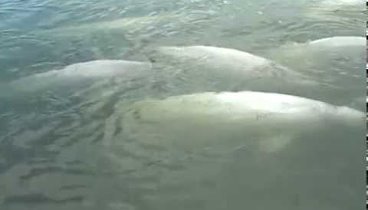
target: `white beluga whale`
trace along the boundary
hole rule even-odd
[[[72,110],[74,106],[85,107],[79,110],[81,114],[91,116],[97,113],[105,113],[109,111],[114,102],[124,98],[132,98],[139,97],[141,92],[145,92],[151,78],[150,63],[122,60],[96,60],[86,62],[73,64],[60,69],[48,71],[28,76],[12,81],[6,83],[0,84],[0,99],[2,102],[2,109],[11,110],[17,110],[17,112],[23,112],[25,107],[31,107],[38,111],[54,110],[63,104],[69,104],[62,110]]]
[[[218,69],[224,69],[232,68],[231,64],[236,67],[232,67],[238,71],[249,71],[260,66],[267,65],[270,63],[267,59],[245,52],[234,49],[220,47],[208,46],[203,46],[199,45],[197,46],[173,46],[159,47],[153,52],[157,54],[151,55],[151,59],[155,60],[155,56],[159,57],[158,58],[166,56],[169,58],[176,59],[172,62],[185,62],[190,59],[191,62],[197,62],[204,66],[209,65],[213,65],[214,60],[221,58],[221,60],[218,60]]]
[[[323,0],[319,1],[311,1],[311,5],[308,9],[312,12],[312,11],[319,12],[329,12],[350,11],[352,12],[365,11],[365,5],[366,1],[362,0]]]
[[[122,132],[130,141],[148,148],[152,147],[161,148],[157,151],[179,151],[187,154],[202,152],[207,149],[230,150],[243,145],[258,151],[269,153],[281,151],[289,147],[295,140],[311,133],[316,134],[320,132],[331,132],[335,129],[364,129],[365,113],[346,107],[338,107],[316,100],[283,94],[247,91],[241,92],[224,92],[218,93],[210,92],[169,97],[162,100],[156,99],[140,101],[128,106],[119,106],[123,113],[121,119]]]
[[[366,5],[366,1],[362,0],[324,0],[320,1],[311,1],[309,6],[306,10],[306,15],[307,17],[334,21],[338,20],[342,20],[352,18],[354,19],[359,18],[359,19],[365,17],[364,13]]]
[[[286,66],[311,77],[318,81],[334,86],[337,88],[330,93],[335,92],[341,100],[331,100],[335,103],[342,105],[346,105],[357,97],[364,97],[363,89],[365,84],[364,79],[365,75],[365,71],[363,71],[366,61],[366,38],[357,36],[334,36],[310,41],[303,43],[291,43],[272,50],[267,57]],[[361,107],[365,101],[361,100]]]
[[[304,42],[306,43],[289,43],[271,51],[268,57],[282,64],[296,69],[303,68],[309,73],[319,68],[324,68],[327,63],[329,65],[344,64],[351,67],[338,69],[334,68],[319,70],[316,71],[331,73],[331,71],[345,71],[345,73],[340,73],[340,75],[346,75],[347,73],[354,77],[360,77],[362,74],[361,68],[364,67],[365,59],[365,54],[366,38],[357,36],[335,36]],[[324,63],[324,67],[318,67]]]
[[[309,43],[310,46],[315,47],[322,48],[320,47],[325,47],[329,48],[334,47],[360,47],[364,45],[365,47],[366,43],[366,39],[365,37],[351,36],[336,36],[332,37],[329,37],[311,41]]]
[[[316,7],[318,6],[322,9],[332,11],[340,9],[343,10],[354,10],[364,11],[364,8],[366,1],[362,0],[323,0],[321,1],[313,2]]]
[[[171,87],[179,84],[181,90],[188,86],[193,89],[192,92],[215,91],[237,91],[242,90],[267,91],[299,95],[298,91],[314,88],[322,84],[312,80],[307,76],[287,68],[272,61],[256,55],[238,50],[226,48],[209,46],[184,46],[180,47],[174,46],[168,46],[164,47],[159,47],[153,50],[147,55],[153,64],[153,68],[157,69],[158,79],[165,78],[165,82],[169,82]]]
[[[122,78],[128,81],[138,79],[148,75],[151,65],[147,63],[135,61],[117,60],[95,60],[81,63],[73,64],[57,70],[53,70],[29,76],[10,82],[9,87],[14,91],[22,93],[33,92],[54,89],[65,87],[69,88],[81,86],[93,82],[111,78]]]

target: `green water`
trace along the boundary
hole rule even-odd
[[[240,0],[134,0],[116,1],[36,0],[18,1],[2,0],[0,7],[0,209],[9,210],[35,209],[40,210],[114,209],[125,210],[208,209],[215,210],[311,209],[332,210],[358,209],[364,207],[363,165],[364,155],[363,132],[364,126],[358,128],[329,130],[324,133],[312,133],[299,139],[294,149],[286,150],[273,156],[264,156],[243,147],[212,153],[203,148],[203,153],[189,154],[177,148],[171,151],[163,151],[153,146],[136,144],[121,131],[121,108],[137,100],[206,91],[220,91],[229,84],[217,86],[207,81],[213,78],[204,74],[197,80],[164,81],[165,76],[134,79],[125,76],[95,79],[91,81],[79,81],[77,76],[62,78],[33,76],[73,64],[94,60],[109,59],[121,59],[149,62],[150,48],[159,46],[206,45],[238,49],[268,58],[314,77],[322,77],[327,75],[307,72],[311,68],[328,72],[333,68],[337,72],[346,72],[353,77],[321,78],[334,81],[338,87],[351,87],[358,94],[337,94],[342,102],[358,99],[353,103],[340,104],[363,110],[363,102],[358,97],[365,97],[363,72],[365,60],[365,48],[342,49],[321,51],[302,48],[287,48],[295,42],[302,42],[334,36],[365,36],[365,24],[364,1],[358,6],[323,11],[318,5],[319,1],[293,0],[270,1]],[[217,138],[231,138],[231,134],[224,133]],[[196,135],[188,134],[185,138],[201,139]],[[302,51],[308,54],[289,53]]]

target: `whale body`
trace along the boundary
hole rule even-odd
[[[267,57],[280,63],[285,66],[309,76],[315,80],[328,84],[335,87],[335,89],[330,89],[331,95],[337,95],[333,98],[326,98],[326,101],[332,103],[339,105],[349,105],[349,103],[357,98],[361,98],[365,96],[364,89],[365,83],[364,79],[365,75],[364,68],[366,61],[366,41],[365,37],[353,36],[336,36],[334,37],[328,37],[310,41],[303,43],[295,43],[287,44],[271,51]],[[357,106],[353,107],[364,111],[364,100],[360,100]]]
[[[364,0],[325,0],[321,1],[320,0],[317,4],[316,2],[316,6],[318,5],[321,9],[330,10],[332,11],[337,9],[348,10],[364,10],[362,7],[364,6],[365,2]]]
[[[189,60],[193,63],[197,63],[203,66],[210,65],[214,67],[213,62],[217,59],[217,68],[225,70],[226,69],[232,68],[238,71],[250,71],[260,66],[264,66],[269,65],[270,62],[268,60],[258,56],[245,52],[234,49],[210,46],[184,46],[182,47],[169,46],[165,47],[160,47],[155,50],[151,56],[153,60],[162,58],[173,59],[172,62],[177,63],[181,62],[185,62]]]
[[[309,45],[313,47],[313,46],[318,47],[344,47],[365,46],[366,44],[366,39],[365,37],[351,36],[335,36],[333,37],[329,37],[316,40],[312,41],[309,42]]]
[[[169,97],[162,100],[155,99],[136,102],[132,105],[124,108],[124,113],[122,119],[122,130],[132,139],[144,145],[153,145],[167,149],[175,148],[181,151],[191,152],[211,148],[235,148],[241,145],[245,145],[266,152],[275,152],[287,147],[293,140],[305,134],[341,128],[364,129],[364,113],[350,108],[334,106],[320,101],[295,96],[273,93],[244,91],[242,92],[227,92],[217,93],[211,92]]]
[[[307,8],[305,13],[307,17],[312,18],[335,21],[347,21],[358,18],[360,20],[365,17],[364,11],[365,11],[365,0],[321,0],[323,1],[312,2]],[[353,24],[355,23],[351,22]]]
[[[62,87],[66,87],[70,88],[74,86],[78,86],[86,83],[108,78],[115,78],[113,77],[125,78],[128,80],[136,79],[146,75],[149,71],[151,64],[142,62],[121,60],[94,60],[70,65],[58,70],[54,70],[29,76],[10,82],[9,86],[14,90],[21,92],[26,92],[39,91]]]
[[[185,46],[181,47],[169,46],[164,47],[159,47],[150,52],[148,56],[153,63],[154,68],[156,65],[157,72],[163,72],[157,77],[162,78],[167,77],[166,81],[178,81],[187,84],[195,83],[199,88],[194,92],[213,91],[237,91],[241,90],[268,91],[291,94],[297,94],[298,90],[306,89],[320,85],[303,74],[287,68],[265,58],[235,49],[209,46]]]
[[[311,71],[318,69],[318,71],[323,72],[332,73],[330,72],[337,69],[335,68],[325,69],[321,70],[321,68],[325,68],[327,65],[331,66],[339,64],[344,64],[347,66],[339,69],[340,70],[346,72],[339,75],[353,76],[358,77],[362,76],[361,68],[364,67],[365,59],[365,54],[366,38],[357,36],[336,36],[334,37],[328,37],[310,41],[303,43],[293,43],[282,46],[272,51],[268,57],[270,57],[276,61],[286,66],[289,66],[296,70],[302,68],[307,71],[308,76]]]
[[[365,133],[365,114],[351,108],[334,106],[323,102],[289,95],[260,92],[245,91],[241,92],[224,92],[220,93],[210,92],[168,97],[164,99],[147,99],[130,105],[123,103],[116,107],[121,113],[116,113],[115,125],[120,123],[121,127],[110,130],[110,134],[117,133],[111,146],[118,158],[115,158],[124,169],[140,168],[133,173],[140,177],[146,175],[150,181],[153,173],[159,179],[149,182],[149,187],[156,193],[145,200],[150,205],[163,209],[173,207],[185,197],[184,203],[195,202],[200,198],[206,201],[206,209],[224,209],[219,204],[235,202],[234,209],[241,209],[245,206],[253,207],[258,206],[262,209],[275,207],[274,202],[260,202],[255,198],[259,196],[266,200],[276,198],[281,201],[276,203],[279,210],[286,206],[291,209],[297,204],[289,201],[297,193],[304,209],[321,207],[321,202],[311,202],[323,196],[322,207],[333,206],[343,198],[356,199],[361,191],[360,185],[354,181],[363,178],[364,171],[360,169],[363,162],[361,155],[364,149],[362,140]],[[280,189],[287,189],[286,194],[280,194]],[[329,176],[332,170],[336,178]]]

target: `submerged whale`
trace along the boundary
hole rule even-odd
[[[358,16],[360,17],[364,17],[365,5],[365,1],[363,0],[323,0],[321,1],[311,2],[310,6],[306,8],[306,13],[307,17],[323,19],[328,20],[338,20],[338,18],[350,18]]]
[[[350,10],[357,11],[355,10],[364,11],[365,1],[363,0],[323,0],[321,1],[316,2],[318,3],[314,3],[315,7],[319,7],[320,9],[332,11],[340,9],[341,10]]]
[[[102,79],[119,77],[128,80],[132,80],[146,76],[150,69],[151,65],[148,63],[134,61],[118,60],[96,60],[92,61],[74,64],[70,65],[58,70],[53,70],[42,73],[40,73],[26,77],[10,82],[9,87],[13,90],[19,92],[30,92],[41,91],[63,87],[72,88],[70,87],[80,86],[90,82],[97,81]]]
[[[336,36],[332,37],[328,37],[310,41],[303,43],[290,43],[270,51],[268,57],[282,64],[297,70],[301,68],[307,71],[309,75],[314,69],[322,73],[331,73],[331,71],[344,71],[340,75],[359,77],[363,74],[361,70],[365,63],[365,54],[366,38],[357,36]],[[324,69],[328,66],[335,66],[338,65],[347,65],[342,68],[330,68]]]
[[[335,37],[330,37],[319,39],[312,41],[309,42],[309,45],[313,47],[319,47],[317,48],[324,47],[328,47],[326,48],[335,47],[352,47],[357,46],[357,47],[361,46],[366,45],[366,39],[365,37],[353,36],[333,36]]]
[[[286,66],[311,77],[315,80],[323,82],[335,87],[337,87],[330,93],[340,95],[335,98],[340,100],[334,100],[328,101],[342,105],[349,105],[349,103],[359,97],[361,98],[365,96],[364,90],[365,82],[365,71],[363,71],[366,61],[366,41],[365,37],[353,36],[334,36],[310,41],[303,43],[293,43],[282,46],[271,51],[267,57]],[[364,110],[363,106],[364,100],[360,100],[360,109]]]
[[[168,151],[172,149],[190,154],[203,151],[207,149],[218,149],[222,151],[238,147],[243,145],[254,150],[270,153],[280,151],[290,146],[294,140],[311,133],[319,135],[319,132],[333,132],[337,129],[360,129],[364,131],[364,113],[347,107],[338,107],[316,100],[283,94],[247,91],[241,92],[226,92],[218,93],[210,92],[169,97],[162,100],[146,100],[137,102],[129,106],[119,106],[124,115],[121,119],[122,131],[130,140],[148,148],[152,147],[161,148],[157,151]]]
[[[161,72],[158,77],[163,78],[173,84],[185,85],[189,84],[193,87],[197,87],[196,92],[211,91],[228,91],[241,90],[268,91],[298,95],[299,90],[305,90],[321,85],[308,77],[300,73],[287,68],[265,58],[235,49],[209,46],[184,46],[180,47],[172,46],[165,47],[159,47],[153,50],[147,55],[157,70],[156,72]]]

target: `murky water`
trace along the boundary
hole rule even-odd
[[[267,111],[272,108],[263,102],[254,108],[266,111],[252,120],[235,116],[253,116],[254,112],[242,109],[250,104],[249,99],[225,98],[226,103],[247,104],[228,108],[215,100],[179,96],[213,91],[239,91],[248,90],[274,92],[306,97],[362,111],[365,110],[365,25],[366,18],[364,2],[358,1],[254,0],[147,0],[121,1],[29,0],[25,1],[3,0],[0,5],[0,208],[6,210],[92,209],[147,210],[184,209],[188,210],[299,209],[346,210],[364,208],[364,123],[345,122],[345,117],[332,115],[327,108],[326,117],[311,118],[318,112],[320,105],[311,110],[291,101],[284,102],[294,111],[303,113],[291,118],[272,118]],[[201,45],[221,47],[216,51],[199,48],[181,50],[158,47]],[[252,53],[225,52],[223,48],[231,48]],[[246,74],[237,70],[245,68],[257,70]],[[346,37],[314,41],[330,37]]]

